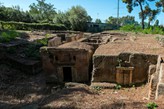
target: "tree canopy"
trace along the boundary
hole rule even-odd
[[[97,19],[96,18],[95,23],[101,23],[103,22],[99,19]]]
[[[55,15],[56,15],[56,11],[55,10],[54,5],[53,5],[49,3],[49,4],[44,1],[46,0],[37,0],[37,4],[34,3],[29,6],[30,8],[29,12],[34,18],[35,19],[39,22],[52,22]]]
[[[87,28],[87,22],[90,22],[92,19],[91,18],[87,13],[87,12],[83,7],[79,6],[73,6],[73,7],[64,13],[65,12],[60,12],[59,10],[58,14],[57,14],[54,19],[54,23],[59,23],[63,24],[69,29],[80,31],[81,29],[81,31],[85,31]]]
[[[122,0],[123,2],[123,3],[127,4],[127,8],[129,13],[131,13],[133,10],[133,8],[139,6],[140,7],[140,11],[139,16],[141,20],[142,28],[143,30],[145,28],[144,21],[148,16],[149,18],[149,22],[150,22],[155,19],[155,17],[159,12],[159,10],[157,9],[151,9],[149,6],[149,2],[155,2],[155,0]]]
[[[156,2],[156,7],[161,8],[159,9],[163,8],[162,11],[164,12],[164,0],[158,0],[160,1]]]
[[[133,16],[125,16],[118,18],[110,16],[106,21],[106,23],[114,25],[122,26],[130,24],[137,24],[139,23],[135,21],[135,17]]]

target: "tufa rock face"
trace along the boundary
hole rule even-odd
[[[61,37],[54,37],[54,38],[48,41],[48,45],[49,47],[53,47],[58,46],[62,44]]]
[[[157,62],[158,56],[156,55],[136,54],[138,53],[132,54],[134,53],[122,53],[118,55],[109,56],[111,55],[103,55],[105,56],[98,55],[94,55],[93,60],[93,65],[92,78],[92,82],[116,82],[116,67],[120,66],[121,67],[134,67],[132,74],[132,83],[139,83],[146,82],[148,79],[148,75],[149,65],[156,64],[157,64]]]
[[[45,70],[47,77],[51,78],[51,79],[48,80],[53,80],[54,77],[54,82],[88,82],[89,80],[89,73],[91,66],[91,60],[93,52],[92,51],[92,47],[82,44],[75,42],[71,44],[65,44],[57,48],[53,47],[47,47],[41,48],[41,50],[43,69]],[[76,46],[71,46],[72,44]]]

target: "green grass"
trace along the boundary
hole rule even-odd
[[[20,33],[13,30],[6,30],[4,31],[0,31],[0,43],[7,42],[9,42],[15,39],[17,39],[15,38],[20,36]]]
[[[124,25],[126,26],[122,26],[120,29],[121,31],[132,32],[138,33],[138,32],[146,34],[159,34],[164,35],[164,28],[159,26],[152,26],[148,28],[145,28],[144,30],[140,27],[142,26],[132,25]]]

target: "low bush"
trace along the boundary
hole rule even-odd
[[[147,28],[142,31],[143,33],[148,34],[164,34],[164,28],[156,26],[152,26],[152,27]]]
[[[164,28],[159,26],[152,26],[148,28],[146,28],[143,30],[140,26],[134,25],[126,25],[121,27],[120,26],[120,30],[130,32],[128,31],[135,32],[140,32],[146,34],[162,34],[163,36],[164,32]]]
[[[66,30],[66,27],[64,25],[60,24],[56,24],[42,23],[31,23],[17,22],[8,22],[0,21],[1,27],[3,29],[18,30]]]
[[[12,40],[17,39],[15,38],[20,36],[20,33],[13,30],[8,31],[10,30],[8,30],[4,30],[6,31],[1,31],[0,34],[0,43],[6,42],[10,42]]]
[[[119,90],[123,87],[121,85],[117,84],[113,87],[117,90]]]
[[[127,25],[120,27],[120,30],[124,31],[128,31],[129,32],[130,31],[134,32],[139,31],[143,30],[142,29],[140,26],[132,24],[133,25]]]

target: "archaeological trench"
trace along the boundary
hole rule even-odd
[[[90,83],[91,86],[97,83],[103,84],[119,84],[123,86],[129,86],[143,84],[149,84],[149,91],[148,93],[149,99],[158,99],[158,95],[164,95],[164,65],[163,61],[164,53],[163,42],[162,42],[164,38],[161,35],[161,40],[157,41],[155,37],[150,35],[140,37],[139,35],[135,36],[135,34],[115,33],[105,32],[93,34],[81,33],[80,32],[75,34],[61,33],[56,36],[52,38],[48,41],[48,46],[42,47],[40,48],[40,52],[42,60],[43,69],[46,75],[46,82],[49,83],[53,82],[54,83],[76,82],[85,83]],[[0,55],[0,61],[5,56],[5,60],[9,61],[13,64],[18,66],[24,70],[34,73],[40,71],[39,67],[41,63],[37,61],[29,61],[29,62],[22,60],[25,64],[19,63],[14,63],[14,57],[6,56],[0,47],[1,54]]]
[[[163,73],[164,68],[163,59],[164,49],[157,40],[153,37],[136,37],[132,35],[127,34],[113,33],[102,33],[92,34],[86,37],[84,33],[80,33],[73,36],[64,35],[60,35],[54,38],[49,41],[48,47],[42,47],[40,50],[41,52],[43,68],[46,73],[48,82],[54,82],[58,83],[65,82],[82,82],[82,83],[91,81],[91,85],[97,83],[114,83],[119,84],[124,86],[131,85],[147,83],[150,84],[150,88],[148,96],[149,96],[149,99],[157,99],[159,95],[164,94],[164,78]]]

